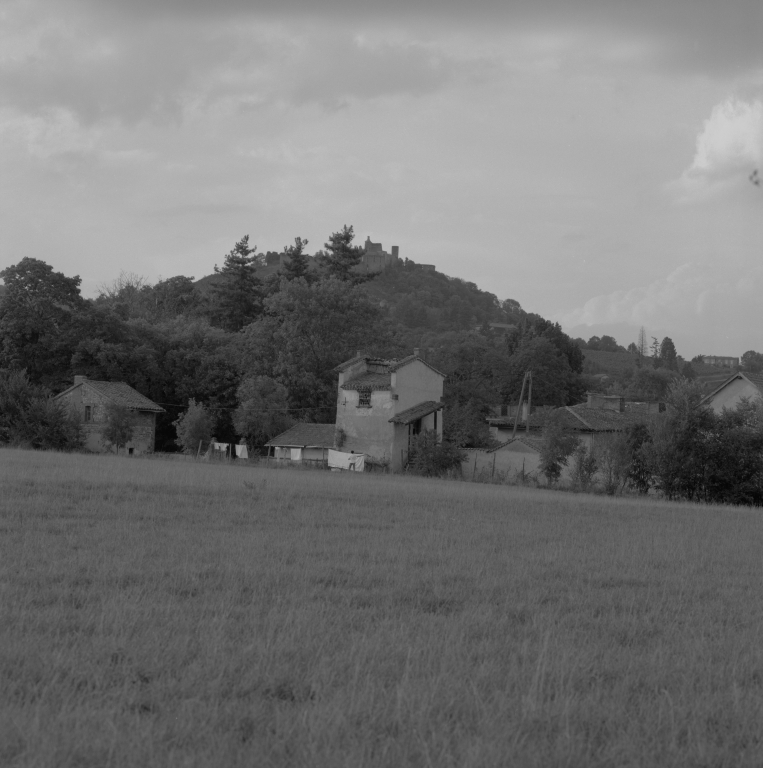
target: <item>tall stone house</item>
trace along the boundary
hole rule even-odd
[[[73,385],[54,398],[67,404],[79,416],[85,436],[85,449],[92,452],[105,452],[112,450],[103,438],[108,403],[127,408],[131,413],[133,421],[133,437],[124,447],[129,455],[140,455],[154,452],[156,428],[156,414],[163,413],[164,409],[125,383],[92,380],[77,374]]]
[[[426,362],[416,349],[414,354],[399,360],[387,360],[359,354],[334,369],[339,373],[336,425],[336,449],[347,452],[363,453],[379,461],[387,462],[393,471],[400,470],[405,464],[412,440],[424,430],[433,430],[442,438],[442,400],[445,375]]]

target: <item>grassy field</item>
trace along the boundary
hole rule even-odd
[[[397,477],[266,470],[214,465],[0,450],[0,766],[16,766],[439,766],[760,766],[763,762],[763,519],[757,511],[661,504],[518,488]]]

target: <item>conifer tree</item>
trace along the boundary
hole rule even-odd
[[[359,265],[362,257],[365,252],[363,247],[351,245],[354,238],[354,230],[352,226],[344,225],[340,231],[332,234],[325,246],[325,250],[320,256],[321,264],[329,276],[347,282],[357,283],[365,281],[365,276],[353,272],[354,268]]]
[[[224,264],[221,269],[215,265],[215,273],[220,275],[221,279],[213,285],[214,317],[216,324],[229,331],[238,331],[258,317],[262,310],[262,284],[256,273],[257,269],[256,246],[249,248],[249,236],[245,235],[226,256]]]
[[[296,237],[293,245],[283,247],[283,252],[288,258],[288,262],[282,267],[281,272],[282,276],[289,281],[300,278],[303,278],[310,282],[312,277],[309,272],[309,262],[304,250],[309,240]]]

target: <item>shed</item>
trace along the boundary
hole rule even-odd
[[[299,423],[264,444],[269,452],[273,448],[275,458],[284,460],[305,461],[323,461],[327,456],[327,451],[335,447],[336,426],[333,424]]]

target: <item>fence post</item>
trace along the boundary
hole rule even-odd
[[[494,476],[496,460],[496,453],[493,454],[493,459],[491,475],[491,483],[492,481]]]
[[[199,445],[197,452],[196,458],[198,459],[200,454],[200,452],[202,445],[203,440],[200,440]]]
[[[474,481],[476,473],[477,459],[477,451],[475,448],[475,455],[473,468],[472,477],[472,481]]]

